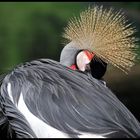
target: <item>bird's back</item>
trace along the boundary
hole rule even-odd
[[[57,130],[62,133],[69,137],[95,136],[106,137],[138,137],[140,134],[140,124],[127,108],[125,107],[111,91],[99,81],[91,76],[91,75],[86,73],[72,70],[62,65],[58,62],[47,59],[41,59],[24,64],[18,67],[8,75],[4,79],[2,87],[1,86],[2,90],[6,88],[7,83],[11,83],[11,93],[6,93],[2,96],[8,96],[11,94],[13,101],[21,113],[26,117],[22,104],[20,108],[19,107],[21,102],[19,102],[21,98],[30,113],[36,117],[45,124],[52,128],[54,131]],[[28,120],[29,124],[31,122]]]

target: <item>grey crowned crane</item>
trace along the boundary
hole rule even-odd
[[[19,65],[7,74],[1,77],[0,100],[0,137],[9,138],[131,138],[140,137],[140,124],[130,111],[125,107],[106,85],[102,77],[104,76],[107,67],[107,63],[110,63],[127,73],[134,63],[135,54],[133,51],[136,45],[135,43],[136,39],[133,35],[134,29],[124,22],[124,16],[120,12],[116,13],[111,9],[109,10],[104,10],[102,6],[94,6],[93,8],[89,8],[80,14],[80,18],[75,18],[70,21],[67,28],[66,27],[64,37],[70,41],[62,50],[59,62],[48,59],[39,59]]]

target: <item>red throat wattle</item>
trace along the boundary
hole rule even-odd
[[[69,68],[73,70],[77,70],[76,65],[74,64],[69,67]]]

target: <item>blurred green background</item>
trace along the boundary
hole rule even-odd
[[[90,5],[96,4],[100,5],[104,5],[104,7],[112,7],[118,10],[122,9],[130,20],[136,27],[138,31],[137,36],[140,37],[140,2],[0,2],[0,64],[0,74],[4,73],[12,69],[18,64],[35,59],[42,58],[49,58],[54,60],[59,61],[59,57],[62,49],[64,47],[62,43],[63,40],[62,35],[63,31],[66,26],[69,19],[74,16],[78,14],[85,9]],[[125,74],[116,68],[109,65],[107,73],[104,77],[108,85],[111,89],[117,96],[129,109],[140,122],[140,62],[139,60],[128,75]],[[140,48],[138,53],[140,56]]]

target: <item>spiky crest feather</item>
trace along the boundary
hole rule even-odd
[[[71,41],[75,42],[80,49],[87,49],[93,52],[108,63],[108,62],[117,67],[126,73],[127,73],[134,64],[136,56],[136,54],[133,50],[138,46],[136,44],[137,38],[133,36],[136,31],[136,30],[126,19],[122,11],[116,12],[111,8],[109,9],[111,10],[104,9],[103,6],[93,6],[95,7],[90,7],[86,10],[80,13],[80,17],[76,18],[77,17],[73,17],[69,22],[68,25],[65,29],[65,31],[63,37],[69,41],[71,42]]]

